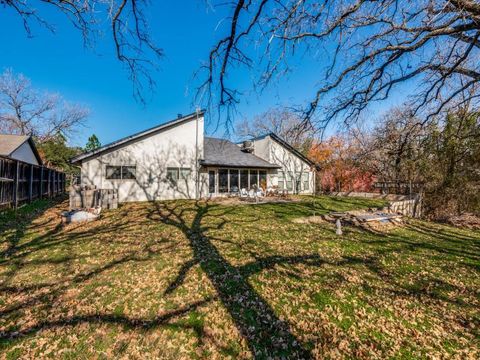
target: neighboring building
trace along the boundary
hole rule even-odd
[[[42,161],[34,143],[33,139],[29,136],[20,135],[0,134],[0,156],[6,156],[13,159],[22,161],[30,164],[37,165],[42,165]]]
[[[120,202],[141,201],[218,196],[238,192],[241,188],[249,189],[255,186],[268,187],[277,187],[300,193],[312,193],[314,188],[313,163],[282,140],[273,134],[239,145],[223,139],[218,139],[204,136],[204,112],[198,112],[174,120],[109,144],[90,152],[75,157],[71,162],[81,167],[81,185],[92,186],[103,189],[118,189]]]

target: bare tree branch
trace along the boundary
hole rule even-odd
[[[341,119],[348,122],[355,121],[372,103],[386,99],[403,84],[411,85],[409,93],[411,105],[416,107],[416,115],[428,118],[460,104],[464,90],[480,81],[480,3],[470,0],[420,0],[415,2],[394,0],[322,0],[318,1],[298,0],[237,0],[231,3],[232,16],[229,20],[227,35],[215,44],[210,54],[210,61],[201,69],[206,70],[208,88],[202,87],[202,96],[207,92],[206,101],[216,101],[222,107],[235,106],[241,98],[235,84],[228,83],[229,73],[244,66],[253,73],[255,85],[267,86],[273,78],[293,71],[290,65],[297,53],[314,58],[321,52],[321,62],[324,69],[317,74],[319,85],[312,98],[300,109],[305,123],[323,129],[332,119]],[[259,61],[250,48],[252,44],[264,54]],[[476,106],[477,94],[471,93],[472,106]]]
[[[72,104],[65,101],[57,94],[40,93],[32,88],[29,80],[22,75],[16,75],[10,70],[6,70],[0,77],[0,131],[14,134],[34,136],[43,141],[47,140],[59,134],[67,136],[73,132],[82,125],[89,113],[89,109],[77,104]]]
[[[163,56],[163,51],[157,47],[151,38],[144,10],[149,4],[149,0],[86,0],[82,1],[66,0],[41,0],[40,3],[53,7],[66,16],[72,25],[82,33],[85,46],[90,46],[102,34],[102,17],[108,18],[111,24],[111,30],[116,56],[120,62],[124,64],[133,85],[134,97],[144,103],[146,92],[153,90],[155,83],[151,74],[153,70],[157,69],[156,61]],[[40,11],[28,0],[0,0],[0,5],[11,9],[22,19],[24,27],[28,35],[32,35],[30,25],[33,21],[55,32],[53,25],[41,16]]]

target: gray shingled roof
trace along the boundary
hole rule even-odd
[[[18,148],[25,142],[27,141],[29,137],[28,136],[20,135],[0,134],[0,155],[7,156],[9,156]]]
[[[239,146],[227,140],[207,137],[204,137],[204,160],[201,165],[214,166],[256,168],[280,168],[280,166],[272,164],[253,154],[242,151]]]

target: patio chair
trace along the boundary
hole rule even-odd
[[[230,196],[239,196],[239,188],[237,186],[233,186],[231,187]]]
[[[248,197],[248,193],[246,189],[244,188],[243,187],[240,191],[240,197]]]

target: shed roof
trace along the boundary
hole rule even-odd
[[[9,156],[26,141],[28,140],[29,136],[21,135],[0,134],[0,155],[7,156]]]
[[[208,137],[204,137],[204,159],[201,165],[210,166],[236,167],[251,168],[280,168],[280,166],[271,163],[251,153],[242,151],[241,147],[228,140]]]
[[[26,142],[28,142],[39,164],[42,164],[42,160],[31,137],[26,135],[1,134],[0,135],[0,155],[4,156],[11,157],[14,152],[21,146]]]

